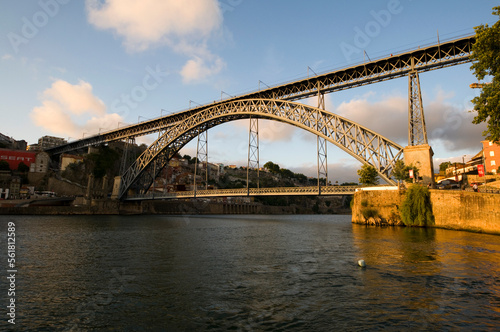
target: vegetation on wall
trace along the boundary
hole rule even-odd
[[[427,187],[419,185],[413,185],[407,189],[406,196],[401,207],[401,216],[403,223],[407,226],[425,226],[434,224],[434,219],[430,197],[430,192]]]

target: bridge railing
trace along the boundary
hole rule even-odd
[[[320,187],[316,186],[310,187],[286,187],[264,188],[250,188],[226,189],[206,190],[186,191],[182,191],[162,193],[156,193],[150,192],[146,194],[129,197],[126,200],[140,200],[163,199],[190,198],[199,197],[197,198],[210,197],[233,197],[256,196],[288,196],[311,195],[351,195],[355,193],[357,189],[364,188],[361,186],[324,186]]]

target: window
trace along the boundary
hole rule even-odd
[[[489,146],[492,146],[493,144],[493,142],[491,141],[489,141]]]
[[[490,155],[492,158],[495,154],[494,153],[494,151],[490,151]]]
[[[495,166],[496,165],[496,161],[495,160],[491,160],[490,166],[491,164],[491,166]]]

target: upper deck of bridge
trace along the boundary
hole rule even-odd
[[[405,76],[412,71],[428,71],[469,62],[472,51],[472,45],[475,41],[475,34],[456,39],[415,49],[398,54],[394,54],[367,62],[356,64],[352,66],[319,74],[314,76],[300,79],[259,90],[185,110],[102,133],[47,150],[50,154],[58,154],[89,146],[122,139],[147,135],[156,132],[173,124],[186,119],[196,113],[221,103],[238,100],[251,99],[266,99],[299,100],[323,93],[328,93]]]

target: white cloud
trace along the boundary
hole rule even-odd
[[[368,99],[374,94],[369,94],[357,99],[353,99],[348,102],[344,102],[339,105],[335,111],[339,115],[364,126],[384,136],[389,139],[405,145],[408,135],[407,119],[408,113],[408,102],[406,98],[401,96],[390,96],[378,101],[372,101]]]
[[[454,104],[451,100],[454,94],[439,91],[433,99],[424,100],[424,110],[428,139],[431,146],[442,147],[449,152],[476,148],[482,138],[481,134],[485,126],[472,124],[473,114],[468,112],[470,105],[466,102],[459,104]],[[404,146],[408,145],[408,102],[406,96],[384,96],[378,100],[372,100],[379,97],[375,94],[370,94],[340,104],[334,112],[348,119],[356,122]]]
[[[92,86],[88,83],[84,81],[80,81],[78,85],[74,85],[62,80],[58,80],[53,83],[51,88],[44,91],[44,98],[50,99],[58,101],[63,108],[69,111],[73,114],[80,115],[80,114],[89,113],[97,115],[104,115],[106,107],[102,101],[93,95],[92,90]]]
[[[192,59],[187,61],[181,71],[181,75],[185,83],[189,83],[203,80],[210,76],[215,74],[221,71],[225,66],[225,64],[222,59],[216,56],[210,57],[214,60],[209,62],[200,57],[196,56]]]
[[[186,83],[202,80],[211,75],[218,73],[225,65],[222,59],[208,50],[207,41],[217,32],[221,30],[223,18],[221,9],[217,0],[192,0],[188,1],[170,0],[159,1],[155,0],[87,0],[86,5],[88,16],[88,21],[98,29],[111,30],[121,37],[127,50],[131,52],[141,52],[153,47],[168,45],[176,52],[188,57],[189,59],[183,67],[180,73]]]
[[[259,127],[259,139],[261,143],[276,142],[280,141],[284,142],[289,141],[296,135],[299,129],[292,125],[285,123],[273,120],[259,119],[258,125]],[[234,122],[233,126],[237,128],[244,128],[248,134],[249,126],[249,120],[244,120],[240,121]]]
[[[75,85],[62,80],[58,80],[53,83],[51,87],[45,90],[41,96],[41,101],[42,105],[34,108],[30,114],[31,118],[35,124],[54,134],[64,136],[69,136],[74,138],[81,137],[84,132],[90,135],[98,133],[99,129],[102,131],[112,129],[116,127],[118,122],[122,121],[122,117],[116,113],[110,114],[106,113],[106,107],[103,102],[92,93],[92,87],[89,83],[82,81]]]
[[[9,60],[13,59],[13,56],[10,54],[5,54],[0,58],[3,60]]]

